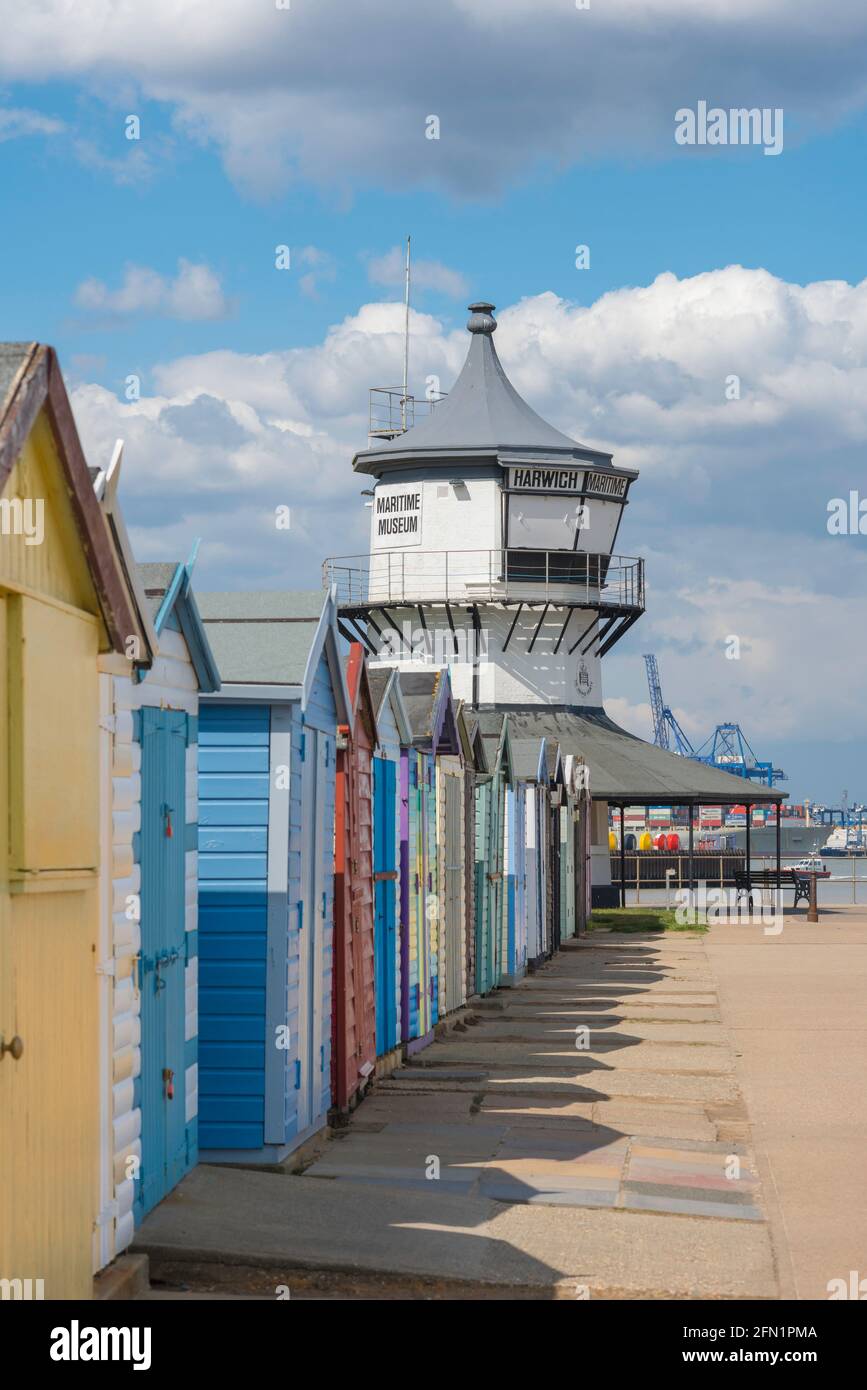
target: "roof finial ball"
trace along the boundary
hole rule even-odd
[[[472,334],[492,335],[496,329],[497,323],[493,315],[495,306],[489,302],[479,301],[469,305],[470,317],[467,323],[467,329]]]

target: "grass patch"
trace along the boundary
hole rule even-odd
[[[633,906],[624,908],[598,909],[593,911],[588,923],[588,931],[603,929],[621,933],[639,933],[651,931],[662,931],[704,933],[708,930],[706,922],[701,921],[694,925],[677,923],[675,909]]]

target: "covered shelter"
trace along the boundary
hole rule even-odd
[[[786,795],[771,788],[752,786],[747,780],[648,743],[618,726],[601,708],[578,711],[551,707],[510,713],[510,723],[516,739],[538,734],[559,743],[563,751],[580,755],[586,765],[589,791],[596,810],[593,841],[595,868],[599,862],[601,844],[607,861],[607,806],[613,806],[620,812],[620,891],[604,881],[604,874],[594,874],[593,906],[625,905],[625,838],[622,822],[626,806],[661,804],[686,807],[689,811],[688,882],[694,884],[694,849],[693,812],[704,805],[747,805],[747,865],[749,861],[749,808],[753,805],[774,805],[777,809],[776,868],[779,883],[781,850],[779,809]]]

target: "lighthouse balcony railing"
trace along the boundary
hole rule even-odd
[[[400,387],[375,387],[369,389],[369,413],[368,436],[373,439],[390,439],[409,430],[429,415],[446,393],[436,392],[421,398],[408,394]]]
[[[349,608],[393,607],[423,603],[538,602],[638,614],[644,611],[644,567],[642,558],[559,550],[508,549],[420,551],[410,548],[326,559],[323,565],[324,587],[336,586],[338,605]]]

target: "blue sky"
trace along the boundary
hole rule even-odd
[[[4,337],[50,341],[59,350],[88,454],[99,459],[119,434],[126,439],[124,494],[128,521],[142,558],[171,558],[201,534],[201,584],[316,584],[323,553],[362,549],[365,521],[349,459],[363,442],[367,387],[400,374],[400,286],[380,264],[411,232],[417,269],[411,377],[439,372],[446,390],[462,359],[465,304],[482,295],[498,303],[500,352],[519,389],[555,424],[642,469],[621,540],[626,553],[646,553],[651,584],[649,614],[606,663],[608,707],[638,732],[648,733],[642,650],[658,650],[667,696],[698,743],[723,719],[740,719],[759,754],[789,766],[792,796],[867,795],[862,643],[866,538],[827,536],[826,502],[867,483],[867,297],[864,293],[867,21],[853,0],[830,0],[820,14],[768,0],[697,6],[685,0],[612,0],[579,15],[565,0],[444,0],[435,21],[392,0],[293,2],[289,12],[216,0],[154,0],[145,16],[114,0],[82,0],[73,30],[59,0],[24,13],[0,0],[0,166],[5,190],[0,281]],[[774,158],[755,148],[684,148],[674,143],[674,110],[698,102],[785,109],[785,150]],[[283,500],[294,506],[291,548],[279,549],[265,518]],[[745,632],[747,660],[718,665],[721,632]],[[722,382],[730,371],[744,378],[739,413],[722,408]],[[140,376],[142,400],[131,405],[122,394],[128,375]],[[292,247],[292,271],[274,270],[276,245]],[[441,115],[441,139],[423,138],[430,112]],[[590,270],[574,268],[575,245],[590,246]],[[141,140],[124,138],[129,113],[141,119]],[[402,33],[406,58],[381,64]]]

